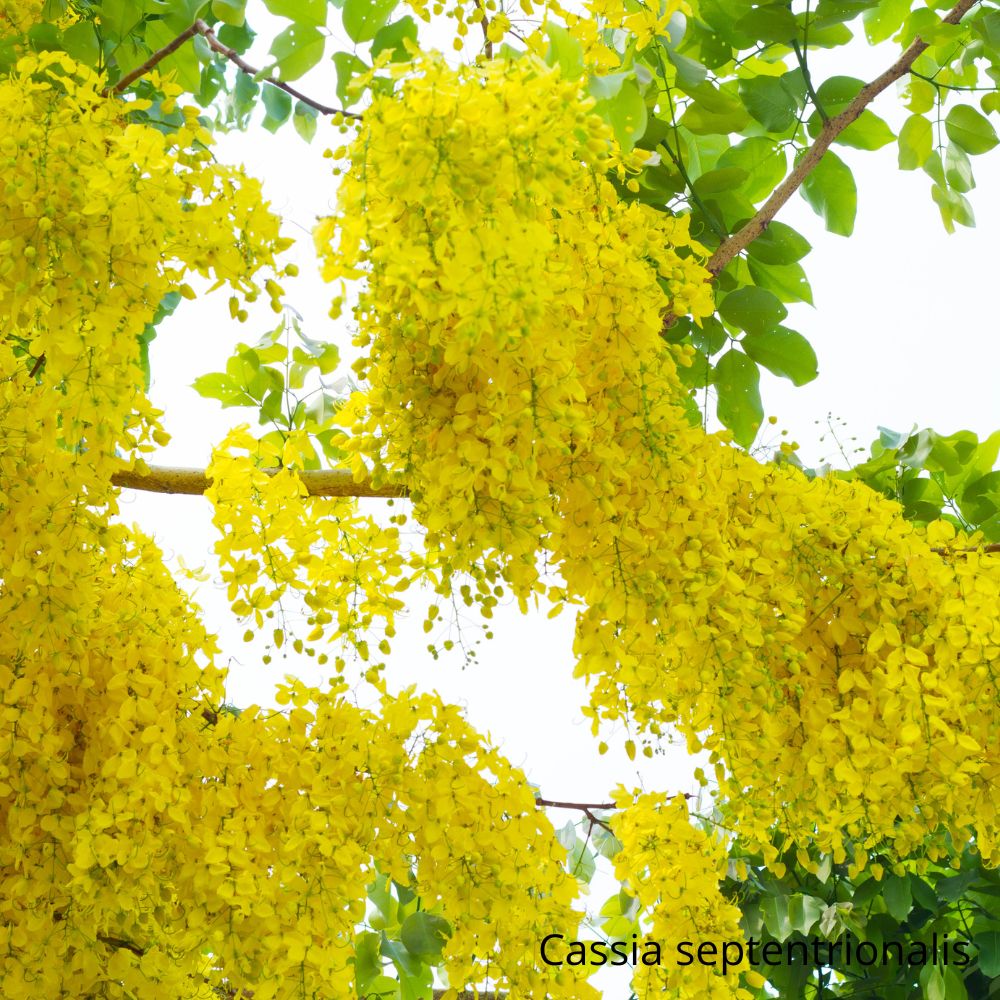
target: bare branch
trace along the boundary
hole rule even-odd
[[[202,19],[196,19],[194,23],[155,53],[144,63],[121,79],[117,84],[106,93],[119,94],[137,80],[141,78],[190,39],[197,35],[204,37],[210,48],[237,66],[243,73],[256,78],[261,71],[247,63],[236,51],[220,42],[213,30]],[[327,115],[339,114],[347,118],[361,118],[359,114],[337,107],[328,106],[310,98],[285,82],[273,77],[267,77],[262,82],[280,89],[322,114]]]
[[[536,797],[536,804],[545,807],[580,810],[585,812],[589,810],[613,810],[617,808],[615,803],[588,803],[557,801]]]
[[[112,479],[113,485],[139,491],[172,494],[201,495],[208,489],[211,482],[204,469],[172,467],[150,467],[147,473],[128,471],[117,473]],[[397,486],[374,487],[368,482],[357,483],[348,470],[320,470],[316,471],[297,471],[296,474],[310,495],[332,497],[402,498],[407,495],[406,490]],[[269,475],[274,475],[283,470],[270,468],[262,470]]]
[[[716,276],[763,231],[781,208],[815,168],[828,148],[841,132],[857,119],[874,98],[907,73],[920,54],[927,48],[929,44],[917,37],[892,66],[864,87],[843,112],[827,120],[812,145],[806,152],[789,175],[748,223],[722,243],[708,263],[708,270]],[[943,24],[956,24],[980,0],[960,0],[942,19]]]

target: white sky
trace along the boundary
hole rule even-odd
[[[826,456],[838,464],[834,445],[818,441],[828,412],[846,422],[845,438],[856,434],[863,445],[877,436],[877,424],[904,430],[917,423],[946,433],[965,427],[984,435],[1000,426],[1000,405],[993,390],[1000,370],[1000,340],[993,295],[998,280],[996,242],[1000,224],[997,153],[973,158],[980,189],[970,195],[980,227],[946,236],[925,173],[898,171],[895,144],[871,154],[838,147],[838,153],[857,170],[860,212],[852,239],[830,235],[798,196],[777,217],[803,231],[815,248],[803,262],[813,287],[816,308],[792,306],[788,324],[810,339],[819,357],[820,378],[803,388],[766,376],[762,388],[766,410],[801,443],[807,464]],[[473,724],[489,732],[548,798],[602,800],[617,783],[669,790],[692,790],[692,762],[679,747],[651,761],[629,763],[612,733],[612,751],[602,758],[578,707],[587,700],[583,686],[572,678],[571,615],[548,621],[542,612],[523,618],[509,607],[495,619],[495,640],[480,645],[479,662],[465,669],[457,651],[436,663],[426,654],[420,607],[395,641],[390,677],[399,684],[416,682],[466,706]],[[222,370],[236,340],[253,342],[276,321],[265,305],[242,327],[230,321],[225,293],[185,304],[164,324],[152,350],[154,402],[164,408],[172,442],[152,459],[158,464],[205,466],[212,446],[232,424],[256,418],[250,410],[222,410],[187,387],[197,374]],[[309,233],[315,217],[333,209],[336,188],[321,150],[340,143],[322,122],[315,142],[307,147],[287,125],[275,137],[258,128],[219,140],[218,154],[261,178],[275,209],[288,220],[302,276],[286,283],[288,302],[304,315],[304,329],[312,338],[333,339],[346,351],[350,336],[344,323],[333,324],[326,315],[332,290],[317,278]],[[317,676],[304,656],[261,666],[260,650],[241,643],[242,628],[229,612],[215,572],[196,592],[210,626],[219,632],[231,672],[230,701],[270,705],[273,685],[285,671]],[[201,498],[125,494],[122,514],[153,533],[170,555],[213,569],[209,503]],[[891,47],[880,53],[863,52],[835,72],[869,78],[892,61]],[[316,71],[300,87],[320,99],[332,100],[332,74]],[[903,117],[893,92],[881,96],[874,108],[896,128]],[[817,82],[832,74],[816,56],[813,71]],[[552,814],[557,825],[574,814]]]

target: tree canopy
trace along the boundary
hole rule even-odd
[[[238,0],[29,0],[0,3],[0,318],[0,705],[0,993],[15,998],[589,998],[604,966],[629,964],[634,997],[992,997],[1000,980],[1000,700],[999,435],[885,432],[853,470],[806,469],[792,447],[752,454],[763,419],[761,368],[802,386],[817,375],[817,352],[786,323],[789,303],[810,301],[807,240],[779,217],[790,197],[801,194],[835,235],[853,233],[858,185],[836,147],[897,147],[900,170],[924,170],[945,228],[972,224],[973,160],[999,143],[1000,9],[982,0],[911,8],[910,0],[685,0],[426,4],[420,0],[266,0],[261,10]],[[678,737],[710,762],[694,789],[595,788],[593,802],[553,802],[440,695],[387,684],[398,619],[416,591],[436,593],[426,624],[460,606],[489,619],[503,599],[574,615],[575,689],[603,753],[613,730],[632,759]],[[281,712],[228,703],[223,652],[155,541],[120,519],[121,488],[204,493],[218,531],[215,552],[232,613],[253,636],[331,668],[323,686],[287,677],[275,687]],[[215,134],[260,126],[327,149],[338,200],[312,234],[334,317],[347,317],[359,358],[342,378],[337,344],[296,317],[289,237],[254,179],[214,155]],[[150,346],[160,323],[194,297],[227,294],[234,348],[224,372],[190,372],[201,395],[257,415],[218,442],[206,470],[158,467],[163,415],[149,402]],[[885,71],[868,82],[847,74],[856,43],[885,46]],[[241,341],[250,304],[263,298],[281,319],[263,338]],[[870,105],[893,88],[909,113],[897,135]],[[820,81],[809,65],[818,50],[843,50],[843,72]],[[333,60],[335,94],[311,91],[309,70]],[[557,832],[545,809],[557,805],[580,816]],[[605,879],[615,888],[601,903],[586,898]]]

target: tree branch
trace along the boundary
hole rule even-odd
[[[172,467],[150,467],[147,473],[127,471],[113,475],[112,482],[115,486],[147,492],[174,494],[201,495],[208,489],[211,481],[203,469]],[[331,497],[400,498],[408,494],[404,488],[394,486],[374,487],[368,482],[357,483],[348,470],[329,470],[305,471],[297,470],[296,474],[306,488],[309,495]],[[269,475],[274,475],[283,470],[271,468],[262,470]]]
[[[250,65],[233,49],[221,43],[207,23],[198,18],[191,25],[162,48],[153,54],[148,60],[124,77],[105,94],[119,94],[137,80],[144,76],[164,59],[172,54],[185,43],[196,35],[202,36],[213,51],[223,56],[239,68],[243,73],[256,78],[261,71]],[[361,118],[359,114],[340,108],[325,105],[309,97],[282,81],[273,77],[268,77],[262,81],[278,88],[324,115],[340,114],[347,118]]]
[[[545,807],[580,810],[586,812],[589,810],[613,810],[617,808],[615,803],[588,803],[557,801],[536,797],[536,804]]]
[[[113,948],[129,951],[138,957],[144,957],[145,951],[143,948],[127,940],[109,935],[98,933],[96,936],[97,940]]]
[[[813,143],[789,175],[748,223],[722,243],[708,263],[708,270],[716,276],[763,231],[781,208],[815,168],[831,144],[844,129],[856,120],[874,98],[907,73],[920,54],[927,48],[929,44],[917,37],[897,61],[883,73],[865,86],[843,112],[827,120]],[[979,0],[960,0],[942,19],[943,24],[956,24]]]

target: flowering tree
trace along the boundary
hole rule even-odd
[[[242,0],[0,3],[0,152],[4,156],[0,366],[0,687],[2,691],[0,985],[9,998],[598,996],[588,978],[605,962],[630,961],[637,997],[989,996],[1000,970],[998,769],[1000,740],[997,438],[886,435],[854,473],[818,476],[785,451],[766,464],[748,454],[761,422],[759,365],[801,384],[816,374],[807,338],[783,325],[787,302],[809,301],[805,239],[775,216],[798,191],[839,235],[853,230],[856,182],[833,147],[898,145],[900,168],[925,170],[946,227],[971,224],[971,159],[997,144],[1000,11],[970,0],[942,10],[889,0],[593,2],[431,5],[413,0],[265,0],[283,25],[262,69],[246,61],[253,35]],[[554,832],[537,789],[439,696],[390,691],[382,672],[410,586],[490,613],[505,594],[576,614],[574,657],[595,738],[627,719],[630,757],[677,733],[715,767],[699,777],[713,811],[695,818],[683,793],[619,788],[578,804],[581,831]],[[335,314],[351,312],[359,390],[340,400],[317,381],[337,367],[337,348],[290,320],[195,383],[203,394],[260,412],[262,432],[231,432],[205,471],[155,467],[165,435],[145,393],[155,326],[192,296],[189,274],[228,289],[234,330],[263,293],[278,313],[296,268],[256,182],[211,155],[213,130],[247,126],[262,103],[267,129],[294,127],[306,142],[332,118],[339,208],[314,231]],[[337,668],[323,689],[290,680],[276,690],[283,713],[228,706],[216,645],[151,540],[117,520],[120,487],[207,494],[232,611],[248,628]],[[898,48],[877,79],[812,78],[810,53],[847,44],[858,30]],[[579,901],[598,853],[621,886],[596,913]],[[897,137],[869,105],[896,83],[910,113]],[[331,55],[338,73],[337,97],[308,95],[297,79]],[[447,58],[420,40],[426,23],[451,24],[455,51]],[[712,385],[723,432],[708,433],[694,395]],[[305,629],[270,629],[282,601],[304,608]],[[387,520],[364,507],[369,496],[405,497]],[[378,699],[368,711],[347,695],[362,682]],[[868,963],[861,942],[899,958]],[[334,52],[334,25],[353,43]]]

